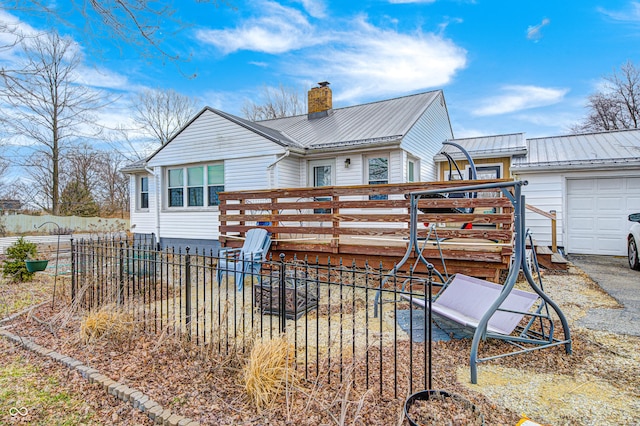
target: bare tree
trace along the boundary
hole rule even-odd
[[[279,118],[301,114],[306,111],[306,104],[303,97],[295,89],[281,85],[277,88],[264,86],[260,96],[260,103],[256,103],[252,101],[245,101],[241,110],[245,118],[255,121]]]
[[[0,100],[10,107],[2,109],[7,132],[24,143],[32,144],[33,153],[23,165],[28,166],[27,170],[38,183],[46,200],[43,206],[56,215],[59,209],[60,183],[60,163],[64,150],[78,138],[88,136],[95,120],[92,116],[93,112],[105,105],[108,101],[105,95],[79,83],[77,72],[82,58],[74,43],[52,31],[32,40],[22,40],[23,64],[19,70],[3,72],[0,90]]]
[[[61,162],[65,171],[61,175],[61,181],[66,186],[74,182],[78,182],[82,187],[87,189],[94,197],[102,183],[100,174],[100,170],[103,153],[83,142],[82,144],[69,148]]]
[[[183,95],[173,90],[144,90],[136,99],[134,105],[134,119],[141,128],[143,132],[161,144],[158,147],[168,142],[174,134],[184,126],[195,115],[197,106],[196,102],[193,98]]]
[[[98,163],[100,187],[96,197],[100,205],[102,214],[113,215],[118,212],[122,217],[129,207],[129,180],[127,175],[119,171],[128,163],[128,159],[120,153],[111,151],[105,152],[101,155]]]
[[[629,60],[626,64],[622,65],[619,71],[614,71],[612,75],[604,77],[605,85],[603,89],[589,96],[587,105],[588,113],[582,122],[572,127],[572,131],[577,133],[637,128],[640,128],[640,70]]]
[[[78,29],[78,33],[84,34],[83,45],[93,45],[92,53],[98,51],[101,41],[120,42],[138,49],[139,53],[145,57],[155,57],[159,55],[172,61],[184,59],[171,47],[175,34],[190,26],[177,16],[176,9],[171,6],[171,2],[144,0],[72,0],[68,2],[52,2],[48,0],[7,0],[2,2],[2,9],[46,19],[52,28]],[[228,0],[195,0],[195,3],[204,4],[208,3],[216,7],[222,4],[229,4]],[[9,32],[17,34],[16,27],[0,24],[0,32]],[[76,22],[83,22],[85,27],[77,28]]]

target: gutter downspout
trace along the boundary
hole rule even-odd
[[[274,162],[267,166],[266,170],[268,175],[269,189],[273,189],[274,185],[271,172],[272,172],[273,168],[281,161],[290,155],[290,150],[286,149],[285,153],[281,156],[277,158]]]
[[[160,237],[160,203],[161,201],[159,195],[159,188],[160,184],[154,170],[150,169],[146,166],[144,168],[147,172],[153,176],[155,189],[155,226],[156,236],[155,234],[156,239],[155,243],[159,245]]]

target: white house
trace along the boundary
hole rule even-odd
[[[199,113],[165,145],[145,160],[127,166],[123,171],[130,175],[132,232],[136,235],[154,235],[163,247],[175,245],[216,249],[219,235],[218,192],[228,191],[313,186],[370,184],[437,180],[437,169],[433,159],[445,140],[454,138],[443,93],[439,90],[355,106],[333,109],[331,91],[325,82],[309,91],[309,114],[258,122],[252,122],[212,108],[205,108]]]
[[[558,219],[558,245],[563,246],[567,253],[585,254],[626,255],[626,235],[630,225],[627,219],[628,214],[640,212],[640,130],[624,130],[618,131],[527,139],[527,155],[514,157],[510,171],[515,178],[529,181],[523,190],[527,203],[546,211],[556,210]],[[533,231],[538,243],[551,244],[549,220],[527,211],[526,225]]]

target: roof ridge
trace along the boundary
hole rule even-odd
[[[458,138],[448,139],[450,141],[476,139],[494,137],[502,136],[523,135],[524,137],[525,132],[514,132],[512,133],[498,134],[482,136],[474,136],[462,138]]]
[[[640,131],[640,128],[633,128],[631,129],[619,129],[600,131],[595,131],[583,133],[576,133],[561,135],[556,135],[540,137],[532,138],[527,138],[527,140],[533,140],[548,139],[568,137],[586,136],[606,134],[619,133],[629,132]]]
[[[428,91],[400,96],[392,98],[386,99],[382,99],[374,101],[346,106],[337,108],[332,108],[333,112],[337,111],[344,110],[352,108],[360,107],[393,101],[411,97],[419,96],[428,94],[432,94],[436,92],[442,92],[442,89],[436,89]],[[256,121],[255,123],[261,123],[294,118],[307,116],[309,114],[297,114],[297,115],[275,118],[268,119]]]

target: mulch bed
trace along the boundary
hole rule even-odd
[[[172,336],[138,333],[131,339],[118,343],[106,339],[90,344],[83,343],[80,337],[80,319],[60,303],[54,312],[48,303],[10,323],[11,332],[31,339],[43,346],[75,358],[117,381],[140,390],[171,411],[206,424],[233,425],[241,424],[248,425],[266,424],[273,425],[316,424],[396,424],[404,418],[404,403],[407,395],[400,395],[396,398],[382,398],[374,392],[357,387],[332,385],[302,381],[290,389],[274,406],[259,413],[244,391],[241,376],[242,366],[247,354],[231,354],[223,359],[214,359],[200,349],[180,342]],[[486,424],[516,424],[520,414],[494,404],[482,395],[470,392],[456,381],[456,367],[468,362],[469,340],[434,343],[434,387],[458,393],[470,399],[485,416]],[[383,372],[386,387],[393,388],[393,375]],[[408,365],[408,360],[399,359],[398,363]],[[113,398],[104,394],[105,399]]]
[[[214,358],[203,349],[181,342],[172,335],[138,332],[123,341],[101,339],[94,343],[84,343],[80,336],[80,313],[71,311],[66,300],[62,296],[54,311],[48,303],[5,324],[12,333],[33,339],[36,343],[77,359],[117,381],[139,390],[173,412],[196,420],[204,424],[227,425],[320,425],[341,424],[374,425],[409,424],[404,418],[404,403],[410,392],[393,398],[383,398],[374,391],[358,386],[327,384],[322,381],[302,381],[293,386],[270,408],[259,412],[243,389],[242,368],[248,354],[232,353],[223,358]],[[486,364],[512,369],[532,375],[538,373],[588,376],[593,379],[603,380],[632,395],[638,392],[637,364],[632,350],[638,339],[628,338],[625,346],[612,346],[602,340],[602,335],[573,331],[573,355],[566,355],[562,347],[497,360]],[[481,393],[481,386],[470,390],[468,371],[470,340],[452,340],[433,343],[433,388],[460,395],[474,404],[483,415],[486,425],[516,424],[522,414],[515,403],[497,402]],[[74,373],[69,376],[70,386],[86,391],[95,409],[104,411],[103,424],[119,423],[109,419],[115,410],[118,416],[128,415],[121,402],[85,382]],[[575,306],[589,306],[599,296],[571,284],[574,277],[570,274],[558,277],[557,289],[568,292],[558,297],[571,312]],[[481,347],[484,355],[506,351],[504,342],[488,341]],[[562,420],[559,424],[585,424],[580,409]],[[393,366],[381,373],[386,388],[393,387]],[[144,413],[139,417],[122,418],[122,423],[143,424]],[[349,361],[348,365],[358,380],[358,363]],[[54,363],[29,354],[29,362]],[[408,359],[399,358],[398,365],[409,365]],[[412,392],[420,390],[421,383],[415,383]],[[594,413],[596,405],[583,408]],[[485,377],[480,366],[479,381]],[[586,389],[573,387],[572,392]]]

